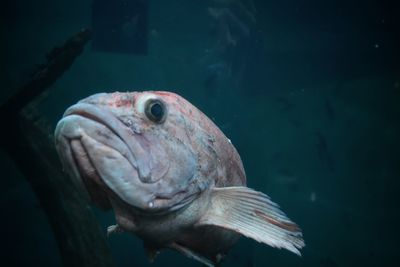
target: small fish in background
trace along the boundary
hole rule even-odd
[[[220,62],[213,63],[206,66],[204,82],[204,86],[208,89],[208,93],[214,94],[220,83],[222,81],[229,78],[231,74],[231,72],[230,68],[226,63],[225,61],[218,61]]]
[[[330,152],[329,151],[327,142],[325,137],[319,130],[316,134],[317,140],[316,145],[318,157],[321,161],[325,163],[330,171],[333,172],[335,168],[333,159]]]
[[[319,265],[322,267],[337,267],[338,265],[336,261],[329,256],[327,257],[321,258],[319,262]]]
[[[293,110],[293,109],[295,105],[287,98],[282,96],[277,98],[277,102],[279,103],[280,107],[280,111],[281,113],[285,113],[290,111]]]
[[[100,208],[114,210],[117,223],[107,229],[108,234],[126,231],[134,233],[143,240],[148,257],[152,261],[161,249],[170,248],[209,266],[219,263],[241,235],[245,236],[277,248],[284,248],[298,255],[304,244],[300,228],[285,215],[267,195],[246,187],[246,178],[241,159],[235,148],[230,141],[212,121],[185,99],[171,92],[155,91],[144,92],[97,94],[89,97],[68,108],[55,129],[56,147],[65,169],[69,173],[75,184]]]
[[[324,104],[325,113],[328,120],[332,122],[333,121],[334,121],[336,116],[335,115],[335,111],[331,102],[329,99],[325,99]]]
[[[395,81],[393,84],[394,89],[399,89],[400,87],[400,82],[399,81]]]
[[[316,192],[311,192],[310,197],[310,202],[316,202],[317,198],[317,196]]]
[[[233,266],[231,265],[237,266],[250,267],[254,267],[255,263],[254,262],[254,246],[255,246],[253,242],[248,242],[248,240],[244,240],[238,247],[234,248],[230,255],[230,258],[225,261],[223,265],[229,266]]]
[[[274,175],[275,178],[277,182],[283,185],[288,188],[288,190],[294,193],[299,191],[299,177],[291,171],[286,169],[279,169],[276,175]]]

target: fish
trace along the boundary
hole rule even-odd
[[[327,165],[328,169],[332,172],[336,171],[335,170],[335,163],[333,158],[329,150],[327,141],[325,137],[322,132],[318,131],[316,133],[316,139],[317,137],[316,143],[316,147],[318,155],[318,158]]]
[[[281,113],[285,113],[293,110],[293,109],[295,105],[287,98],[282,96],[277,98],[277,101],[281,107],[280,106],[280,111]]]
[[[324,105],[325,111],[326,116],[329,121],[334,121],[336,116],[335,115],[335,110],[333,106],[331,101],[329,99],[325,99]]]
[[[151,262],[162,249],[171,249],[181,253],[208,266],[220,263],[241,235],[273,247],[286,249],[298,255],[305,245],[300,227],[288,218],[267,195],[246,186],[246,175],[240,156],[230,140],[223,133],[206,115],[184,98],[172,92],[162,91],[130,92],[99,93],[81,100],[67,109],[55,128],[55,145],[64,169],[68,173],[77,189],[95,205],[105,210],[113,209],[116,223],[107,228],[107,235],[123,232],[133,233],[143,240],[144,249]]]

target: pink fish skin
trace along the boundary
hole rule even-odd
[[[66,110],[55,131],[56,147],[65,170],[68,172],[79,190],[98,206],[104,209],[114,209],[117,224],[108,228],[108,233],[127,231],[135,234],[143,240],[145,249],[151,261],[160,249],[167,248],[176,250],[187,256],[211,266],[220,261],[241,235],[246,236],[275,247],[284,248],[300,255],[299,249],[304,246],[301,230],[280,211],[278,206],[262,193],[246,188],[246,175],[239,155],[231,142],[209,118],[189,102],[175,93],[162,91],[147,91],[143,92],[122,92],[96,94],[80,101]]]

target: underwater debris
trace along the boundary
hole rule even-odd
[[[7,131],[0,131],[0,144],[14,162],[30,184],[46,214],[55,236],[59,249],[63,266],[69,267],[80,266],[96,266],[109,267],[114,266],[112,257],[104,237],[93,214],[88,207],[87,203],[71,181],[65,177],[55,151],[52,132],[44,117],[38,114],[32,103],[36,97],[44,93],[72,64],[78,55],[82,52],[85,45],[90,39],[91,30],[83,29],[66,41],[63,46],[54,48],[47,56],[47,63],[40,65],[30,81],[22,87],[0,107],[0,118],[7,127]]]
[[[70,38],[60,47],[56,47],[46,56],[47,62],[43,64],[39,64],[32,76],[31,80],[17,90],[0,108],[0,116],[4,116],[6,117],[12,114],[17,114],[21,109],[29,104],[33,99],[41,94],[59,78],[72,64],[77,56],[81,54],[85,45],[91,38],[91,30],[86,28],[81,30]]]
[[[221,38],[218,40],[223,44],[229,46],[236,46],[240,38],[242,38],[250,36],[250,30],[247,25],[240,20],[230,9],[225,7],[223,8],[209,7],[208,12],[218,23],[220,27],[221,34]]]
[[[246,67],[251,64],[253,56],[257,54],[259,46],[257,45],[258,39],[256,35],[256,13],[254,5],[252,1],[244,1],[238,0],[222,1],[216,0],[207,9],[207,13],[212,21],[212,37],[213,41],[210,48],[206,49],[207,53],[202,61],[205,62],[206,70],[206,76],[204,80],[204,85],[212,90],[219,86],[218,81],[222,79],[231,79],[237,86],[242,80],[246,71]],[[216,72],[208,68],[215,65],[223,65],[225,69]]]
[[[216,5],[207,7],[207,11],[210,17],[214,20],[217,40],[216,46],[211,50],[216,50],[222,54],[232,52],[231,50],[235,47],[239,46],[240,43],[249,38],[256,25],[255,10],[254,4],[250,1],[245,5],[239,0],[232,1],[215,1]]]

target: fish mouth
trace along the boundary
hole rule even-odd
[[[140,212],[157,214],[178,210],[190,204],[196,197],[197,193],[192,185],[182,187],[171,185],[164,176],[168,173],[169,165],[162,172],[158,172],[158,176],[155,180],[147,177],[152,174],[144,162],[147,157],[140,157],[146,153],[143,147],[143,140],[117,118],[112,112],[92,104],[79,103],[67,109],[63,118],[57,125],[55,134],[56,140],[56,146],[65,168],[74,179],[77,185],[84,188],[89,198],[101,208],[107,208],[111,207],[110,197],[116,197]]]

